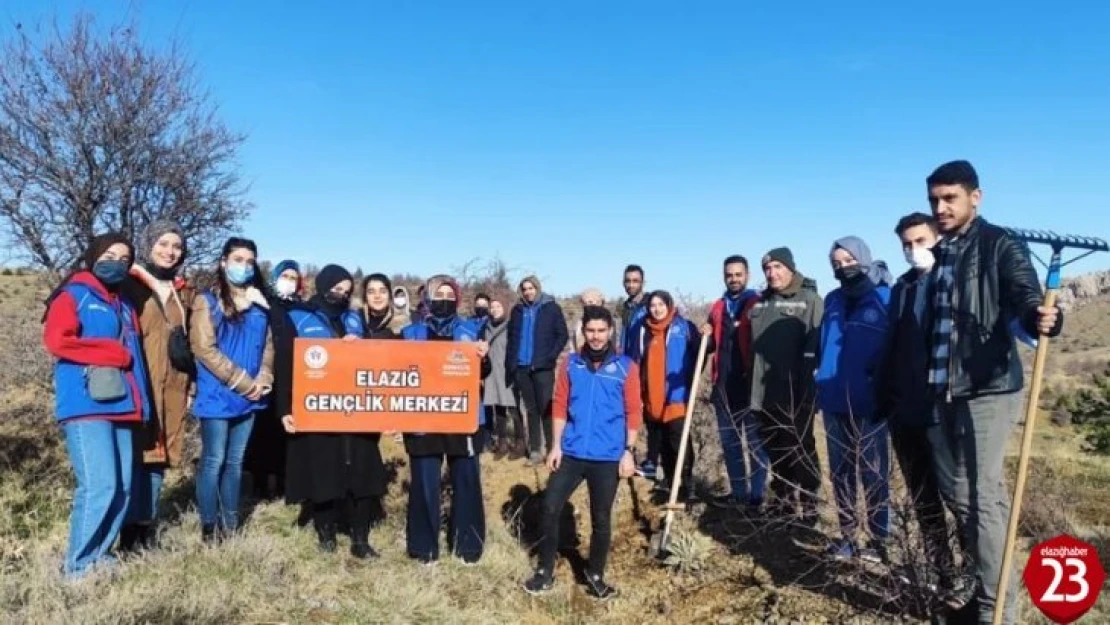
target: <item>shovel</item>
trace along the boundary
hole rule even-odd
[[[707,349],[709,336],[705,334],[701,339],[697,360],[679,446],[676,467],[668,467],[667,477],[673,476],[667,505],[663,506],[665,513],[661,531],[652,536],[650,543],[649,552],[651,558],[664,559],[669,556],[670,532],[675,512],[684,510],[686,506],[676,503],[681,489],[682,470],[689,441],[690,430],[693,419],[703,367]]]

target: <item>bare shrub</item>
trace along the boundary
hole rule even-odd
[[[57,27],[18,28],[0,50],[0,225],[6,229],[17,253],[32,265],[57,273],[74,267],[93,235],[105,230],[118,230],[133,236],[152,220],[169,217],[180,223],[189,241],[191,263],[215,257],[224,236],[237,227],[250,208],[234,162],[245,137],[230,130],[217,117],[216,106],[198,85],[193,66],[177,44],[158,50],[145,44],[135,22],[98,32],[90,15],[82,13],[65,33]]]

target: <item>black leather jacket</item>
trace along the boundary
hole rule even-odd
[[[952,298],[954,321],[949,363],[949,399],[1020,391],[1023,386],[1023,369],[1009,323],[1016,317],[1031,336],[1037,336],[1037,307],[1041,305],[1043,297],[1041,286],[1025,245],[1003,229],[977,216],[966,232],[953,243],[956,247],[955,276]],[[1062,327],[1062,312],[1050,336],[1058,335]]]

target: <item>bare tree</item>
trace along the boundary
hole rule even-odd
[[[100,33],[91,16],[82,13],[65,32],[56,25],[36,28],[33,34],[18,24],[0,48],[0,223],[20,257],[37,267],[56,272],[72,268],[95,233],[115,229],[133,236],[153,219],[174,218],[184,228],[194,263],[214,259],[225,235],[236,228],[251,208],[237,171],[236,155],[246,136],[230,131],[217,117],[217,108],[197,83],[193,65],[175,43],[163,50],[143,45],[134,24],[118,25]]]

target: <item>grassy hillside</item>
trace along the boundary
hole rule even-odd
[[[51,412],[50,366],[40,347],[42,288],[31,277],[0,277],[0,441],[0,611],[13,623],[657,623],[686,622],[747,623],[885,623],[916,620],[909,600],[929,595],[924,588],[902,588],[905,596],[895,597],[872,572],[833,566],[811,551],[794,547],[788,538],[798,534],[780,522],[761,523],[697,506],[678,517],[674,568],[663,568],[646,557],[648,538],[659,511],[642,479],[620,485],[609,576],[622,595],[609,603],[594,603],[573,580],[572,566],[561,560],[556,591],[544,599],[527,597],[518,587],[530,568],[527,548],[536,535],[538,500],[547,472],[484,456],[482,464],[489,541],[486,556],[478,567],[466,567],[446,556],[434,569],[415,565],[404,558],[404,507],[408,478],[403,451],[392,441],[383,442],[383,451],[395,475],[386,501],[387,517],[371,536],[383,559],[365,565],[348,557],[343,539],[338,555],[319,554],[312,531],[296,528],[296,510],[279,503],[247,502],[250,513],[243,535],[216,549],[202,545],[194,506],[192,470],[173,473],[167,482],[161,548],[74,584],[64,584],[58,571],[66,539],[72,477]],[[1110,461],[1081,453],[1077,431],[1041,422],[1023,521],[1023,544],[1067,530],[1098,542],[1105,560],[1110,554],[1106,521],[1110,516]],[[1105,320],[1110,317],[1110,303],[1096,300],[1075,311],[1051,363],[1053,386],[1061,392],[1079,379],[1076,363],[1106,361],[1110,341]],[[723,475],[713,419],[700,409],[694,438],[702,489],[721,488]],[[572,500],[575,531],[567,532],[563,546],[584,556],[589,539],[588,505],[584,487]],[[831,534],[834,524],[826,481],[823,529]],[[1042,622],[1022,590],[1024,622]],[[1088,617],[1090,622],[1108,622],[1110,613],[1103,598],[1100,614]],[[198,451],[195,439],[187,450],[193,458]]]

